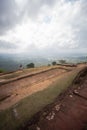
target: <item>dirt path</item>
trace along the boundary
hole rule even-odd
[[[65,92],[57,98],[53,104],[51,104],[45,108],[40,112],[39,112],[35,115],[34,116],[22,130],[87,130],[87,68],[79,74],[73,83],[73,85]]]
[[[59,69],[55,68],[57,69],[50,70],[42,73],[36,74],[32,76],[26,77],[19,80],[14,81],[0,86],[0,110],[2,110],[8,108],[16,103],[25,97],[26,97],[38,91],[40,91],[46,88],[54,81],[63,74],[69,71],[65,69]]]

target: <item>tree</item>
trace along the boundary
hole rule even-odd
[[[52,65],[56,65],[57,64],[55,60],[54,62],[53,60]]]
[[[34,68],[35,67],[34,63],[31,63],[27,65],[27,68]]]
[[[66,62],[66,60],[60,60],[58,61],[62,64],[65,64]]]
[[[0,69],[0,73],[3,73],[5,71],[2,69]]]

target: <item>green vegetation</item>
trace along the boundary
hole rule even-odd
[[[65,64],[66,62],[66,60],[60,60],[58,61],[62,64]]]
[[[52,65],[57,65],[56,61],[54,61],[53,60]]]
[[[2,69],[0,69],[0,73],[3,73],[5,71]]]
[[[81,69],[77,69],[73,71],[68,73],[69,74],[62,76],[64,77],[58,78],[58,80],[49,87],[46,89],[42,91],[36,93],[26,98],[21,101],[16,105],[7,110],[5,110],[1,112],[0,113],[0,130],[16,130],[26,122],[37,112],[42,109],[42,108],[48,104],[52,103],[58,95],[70,86],[73,80],[77,74],[80,70]],[[13,111],[15,108],[16,110],[19,118],[15,118]]]
[[[27,65],[27,68],[34,68],[35,67],[34,63],[31,63]]]

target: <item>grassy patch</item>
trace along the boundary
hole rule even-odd
[[[63,77],[59,79],[54,83],[46,89],[42,91],[36,93],[26,98],[21,101],[16,105],[7,110],[5,110],[1,112],[0,113],[0,130],[17,130],[20,125],[23,125],[24,122],[28,120],[29,120],[30,117],[40,110],[45,106],[48,104],[52,103],[57,96],[69,86],[70,86],[73,80],[79,71],[79,69],[75,69],[77,70],[70,72],[65,76],[63,76]],[[14,110],[15,108],[16,110],[18,115],[16,116],[18,117],[15,117]]]

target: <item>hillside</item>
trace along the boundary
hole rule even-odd
[[[0,122],[1,122],[0,126],[0,130],[7,130],[5,129],[14,130],[18,129],[21,127],[25,126],[25,125],[32,116],[39,111],[44,107],[49,104],[55,101],[55,99],[58,95],[64,91],[69,87],[76,76],[86,65],[84,64],[79,64],[79,65],[75,67],[63,66],[58,66],[60,65],[48,67],[43,67],[31,69],[26,69],[22,70],[7,74],[2,74],[0,77]]]

